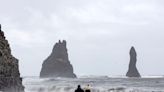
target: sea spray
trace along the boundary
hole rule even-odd
[[[27,77],[23,79],[23,83],[25,86],[25,92],[74,92],[74,90],[78,87],[76,86],[80,84],[82,88],[84,88],[88,85],[86,84],[90,84],[91,88],[91,92],[160,92],[164,92],[164,78],[109,78],[103,77],[81,78],[74,79],[68,78],[47,78],[41,79],[38,77]]]

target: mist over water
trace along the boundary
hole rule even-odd
[[[74,92],[74,91],[77,87],[78,84],[80,84],[82,88],[85,88],[88,83],[91,87],[91,92],[164,92],[164,78],[160,77],[161,78],[119,78],[101,77],[83,77],[75,79],[59,78],[49,78],[41,79],[37,77],[27,77],[23,79],[23,83],[25,87],[25,92]]]

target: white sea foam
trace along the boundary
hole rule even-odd
[[[74,92],[74,91],[79,83],[82,87],[83,88],[88,84],[90,84],[91,88],[91,92],[164,92],[164,78],[143,78],[122,78],[117,77],[113,78],[104,76],[90,76],[86,77],[81,77],[76,79],[64,78],[49,78],[41,79],[38,77],[26,77],[23,79],[23,83],[25,86],[25,92]]]

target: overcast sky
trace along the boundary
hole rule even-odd
[[[138,60],[137,65],[139,72],[143,75],[164,75],[164,7],[164,0],[1,0],[0,7],[0,23],[2,24],[2,28],[10,44],[12,50],[12,54],[19,59],[20,70],[22,76],[37,76],[39,75],[42,63],[50,54],[53,48],[53,46],[59,39],[63,40],[63,39],[67,40],[67,45],[69,57],[70,61],[74,68],[74,72],[78,75],[125,75],[128,69],[129,59],[129,51],[132,45],[135,47],[138,55]]]

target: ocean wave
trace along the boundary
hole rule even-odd
[[[23,79],[23,83],[25,87],[25,92],[74,92],[74,91],[79,83],[84,89],[87,84],[90,84],[91,88],[91,92],[164,92],[164,79],[162,78],[151,78],[153,79],[147,78],[118,78],[100,77],[83,77],[74,79],[66,78],[41,78],[41,79],[38,77],[27,77]]]

